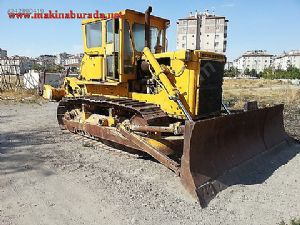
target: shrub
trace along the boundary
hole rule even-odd
[[[272,70],[272,68],[267,68],[261,73],[261,77],[265,78],[266,79],[300,79],[300,71],[298,68],[292,67],[290,67],[286,69],[288,70]]]
[[[232,67],[227,70],[224,70],[224,77],[237,77],[239,74],[238,69]]]

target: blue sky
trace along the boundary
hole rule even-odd
[[[36,56],[43,54],[55,54],[66,51],[72,53],[77,53],[82,52],[82,37],[80,24],[80,20],[16,20],[8,19],[7,12],[8,9],[37,9],[67,11],[71,10],[79,12],[93,12],[97,9],[102,12],[107,13],[129,8],[140,11],[144,11],[150,4],[153,8],[153,14],[166,18],[171,19],[171,26],[168,31],[169,46],[169,50],[175,50],[176,46],[176,23],[177,19],[188,15],[190,11],[204,11],[205,9],[214,10],[217,14],[226,16],[229,20],[228,31],[228,40],[227,55],[231,61],[247,50],[258,49],[264,49],[274,54],[278,54],[285,50],[300,49],[300,0],[219,0],[188,0],[184,1],[160,0],[75,0],[0,0],[0,48],[7,49],[9,55],[20,54],[18,55]]]

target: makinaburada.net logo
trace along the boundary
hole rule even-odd
[[[88,12],[90,13],[82,12],[73,12],[75,11],[71,10],[68,12],[60,12],[57,10],[49,10],[46,12],[40,12],[42,11],[36,12],[17,12],[9,9],[8,13],[8,17],[11,19],[117,19],[122,17],[123,15],[120,13],[101,13],[97,10],[96,9],[94,13]]]

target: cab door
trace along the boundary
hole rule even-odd
[[[80,69],[80,73],[83,78],[87,80],[99,81],[104,79],[103,68],[104,49],[103,42],[103,26],[101,21],[94,22],[88,22],[84,23],[82,28],[84,41],[84,56],[81,63]]]
[[[106,55],[106,80],[109,81],[118,81],[120,73],[119,68],[120,51],[119,48],[120,39],[119,30],[119,19],[112,19],[106,21]]]

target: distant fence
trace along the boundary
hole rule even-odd
[[[19,89],[36,89],[40,94],[41,92],[44,84],[48,84],[54,87],[59,87],[63,82],[63,80],[65,76],[63,73],[57,73],[39,72],[32,70],[31,69],[28,73],[22,74],[16,74],[11,72],[16,71],[16,69],[11,66],[11,68],[6,65],[5,66],[5,71],[1,65],[0,66],[0,91],[6,91],[10,90],[15,91]]]
[[[17,70],[17,65],[0,65],[0,91],[9,90],[13,90],[21,88],[23,86],[20,73],[17,73],[18,69]]]

